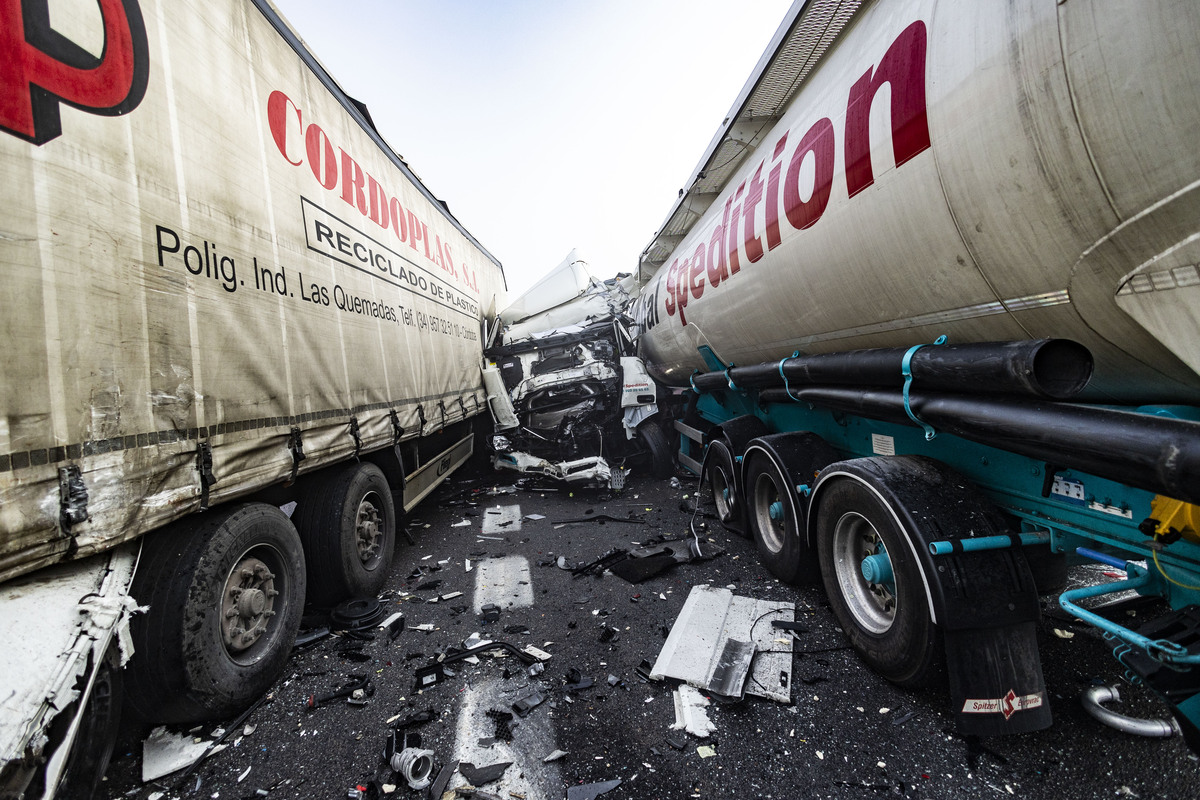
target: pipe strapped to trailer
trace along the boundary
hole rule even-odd
[[[988,734],[1033,730],[1051,723],[1034,631],[1038,594],[1061,591],[1067,562],[1098,555],[1129,569],[1129,580],[1095,592],[1129,589],[1163,598],[1171,609],[1136,631],[1098,619],[1066,593],[1061,605],[1114,637],[1122,664],[1164,698],[1193,748],[1200,748],[1200,309],[1200,153],[1193,144],[1200,117],[1200,7],[1183,1],[1153,4],[807,0],[795,3],[639,264],[643,284],[633,312],[647,369],[680,396],[681,463],[703,473],[723,524],[755,539],[763,563],[784,580],[820,579],[839,623],[866,664],[903,686],[922,684],[947,665],[959,729]]]

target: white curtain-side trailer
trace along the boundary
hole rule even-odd
[[[705,478],[724,523],[754,538],[763,562],[782,580],[819,579],[850,642],[869,666],[904,687],[948,676],[958,727],[972,735],[1029,731],[1050,725],[1050,708],[1036,643],[1039,595],[1062,591],[1068,563],[1086,559],[1124,571],[1121,580],[1059,594],[1061,607],[1110,636],[1130,677],[1154,688],[1174,713],[1172,721],[1146,726],[1091,703],[1093,713],[1130,730],[1183,733],[1200,750],[1200,189],[1200,5],[1182,0],[1135,4],[1103,1],[802,0],[795,3],[638,266],[643,283],[635,309],[646,367],[680,396],[681,461]],[[1134,630],[1090,611],[1085,601],[1128,590],[1163,598],[1164,613]]]
[[[280,673],[294,642],[304,603],[326,605],[379,591],[392,559],[400,517],[472,454],[472,420],[487,404],[480,376],[481,323],[505,303],[503,269],[380,137],[365,107],[344,93],[267,0],[74,0],[0,3],[0,510],[0,795],[50,797],[67,781],[85,789],[101,775],[122,698],[151,719],[180,722],[231,714],[260,696]]]

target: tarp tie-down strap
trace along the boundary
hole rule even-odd
[[[924,429],[925,439],[929,441],[935,438],[937,434],[934,428],[919,418],[912,410],[910,404],[910,390],[913,379],[911,367],[911,361],[916,352],[928,344],[919,344],[911,347],[907,350],[902,360],[902,374],[904,378],[904,382],[902,394],[903,398],[903,404],[905,412],[910,419]],[[932,344],[933,346],[942,345],[947,341],[947,335],[941,335]]]

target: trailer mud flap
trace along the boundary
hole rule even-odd
[[[1036,731],[1050,726],[1051,718],[1037,645],[1035,622],[1024,622],[1000,627],[943,631],[953,706],[959,733],[985,736]]]

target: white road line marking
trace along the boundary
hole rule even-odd
[[[475,568],[474,609],[476,614],[482,613],[483,606],[493,604],[503,609],[533,606],[533,596],[529,563],[526,558],[519,556],[506,556],[506,557],[486,559],[479,562]]]
[[[482,533],[491,535],[517,532],[521,530],[521,515],[520,506],[516,504],[502,506],[486,509],[484,515],[482,523]]]
[[[514,679],[507,682],[489,678],[464,691],[457,721],[454,758],[481,767],[503,762],[513,762],[501,779],[482,788],[493,794],[508,798],[510,791],[523,795],[529,800],[548,800],[552,795],[561,796],[562,779],[558,763],[545,764],[541,760],[557,748],[549,705],[545,704],[535,709],[513,729],[513,742],[497,741],[490,746],[479,745],[479,739],[494,737],[495,722],[485,713],[492,708],[512,713],[511,705],[527,688],[525,682]],[[456,773],[449,787],[461,786],[467,783],[460,773]],[[485,668],[499,669],[501,665],[492,664]]]

